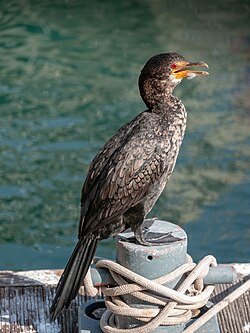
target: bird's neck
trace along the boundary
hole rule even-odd
[[[171,94],[167,95],[165,95],[158,99],[153,101],[155,102],[150,106],[149,110],[152,112],[165,115],[170,115],[170,114],[178,112],[179,108],[181,111],[183,104],[182,106],[182,102],[176,97]]]
[[[170,112],[175,109],[180,102],[177,97],[173,96],[173,92],[175,85],[171,85],[170,82],[159,80],[147,80],[139,85],[140,89],[141,96],[144,102],[150,111],[157,113],[163,113]]]

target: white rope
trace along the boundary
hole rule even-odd
[[[245,282],[239,287],[227,296],[221,301],[216,304],[204,314],[197,320],[186,329],[182,332],[185,333],[193,333],[203,325],[215,315],[226,307],[250,289],[250,279],[249,279]]]
[[[216,259],[212,256],[207,256],[201,260],[198,264],[193,263],[191,257],[187,256],[187,263],[178,268],[172,272],[154,280],[150,280],[139,275],[112,261],[99,258],[94,258],[96,267],[108,269],[117,286],[113,287],[102,287],[102,292],[105,297],[105,303],[107,308],[100,321],[100,327],[104,333],[148,333],[154,330],[161,325],[177,325],[189,321],[195,312],[206,304],[215,287],[213,286],[204,286],[203,279],[207,274],[210,266],[217,266]],[[123,329],[117,328],[115,324],[115,315],[119,315],[133,317],[144,324],[135,328]],[[89,272],[84,280],[84,285],[86,294],[93,296],[97,295],[98,289],[94,287]],[[142,302],[142,308],[133,307],[128,305],[124,300],[124,295],[131,295],[138,299],[138,303]],[[184,276],[183,275],[187,276],[176,291],[163,285]],[[202,319],[202,325],[211,318],[203,320],[202,318],[211,311],[210,309],[207,313],[195,321],[197,326]],[[193,333],[197,328],[193,329],[193,323],[184,333]],[[147,308],[143,307],[143,303],[147,303]]]

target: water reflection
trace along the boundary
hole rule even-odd
[[[226,4],[214,0],[208,3],[173,1],[94,1],[90,3],[80,1],[62,2],[32,1],[4,1],[1,6],[1,67],[0,94],[1,116],[1,179],[0,192],[1,244],[6,251],[0,268],[10,269],[19,266],[12,257],[16,244],[38,248],[45,253],[56,244],[62,254],[51,258],[47,254],[47,266],[59,267],[65,259],[64,250],[75,241],[78,219],[80,188],[90,162],[100,146],[125,122],[145,108],[138,95],[137,78],[140,70],[146,60],[154,54],[164,51],[177,51],[192,60],[204,60],[210,64],[210,77],[186,82],[176,89],[176,93],[184,102],[189,113],[188,129],[174,175],[152,214],[188,226],[190,222],[199,233],[196,239],[211,225],[205,216],[213,216],[213,220],[232,214],[249,193],[249,188],[235,196],[235,189],[243,186],[249,177],[249,105],[248,101],[249,45],[249,5],[243,1],[232,1]],[[236,245],[232,245],[232,261],[249,261],[249,227],[240,219],[243,251]],[[235,234],[235,228],[231,220],[224,220],[228,233]],[[222,203],[225,197],[235,198],[235,205]],[[24,258],[20,267],[30,268]],[[223,252],[223,241],[215,254]],[[242,210],[248,211],[248,204],[244,203]],[[46,264],[38,260],[36,268]],[[109,248],[109,243],[104,244],[105,249]],[[216,215],[214,207],[221,213]],[[203,241],[209,243],[211,238]]]

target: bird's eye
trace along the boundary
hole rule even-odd
[[[175,69],[177,67],[176,64],[172,64],[171,67],[173,69]]]

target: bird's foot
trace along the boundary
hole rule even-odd
[[[145,246],[159,246],[164,245],[181,240],[182,239],[175,236],[174,236],[172,232],[165,233],[160,233],[150,231],[150,225],[151,227],[157,218],[151,218],[153,219],[148,219],[144,220],[142,224],[135,232],[135,237],[136,243]]]

